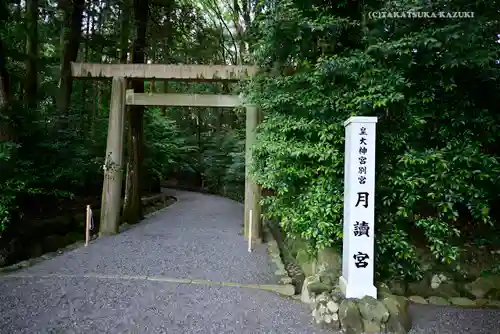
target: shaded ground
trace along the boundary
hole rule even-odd
[[[98,239],[86,248],[81,248],[13,274],[32,277],[4,277],[0,279],[0,333],[264,333],[328,333],[312,326],[309,308],[295,300],[284,298],[270,292],[252,289],[149,281],[126,276],[163,276],[182,279],[203,279],[239,283],[263,284],[276,282],[267,258],[266,248],[262,245],[249,255],[244,238],[240,236],[243,208],[241,204],[219,197],[186,192],[176,192],[179,201],[159,214],[117,236]],[[500,333],[500,312],[491,310],[461,310],[428,306],[415,307],[415,325],[412,333]],[[41,277],[53,273],[56,277]]]

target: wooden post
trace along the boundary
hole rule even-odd
[[[249,213],[249,229],[248,246],[248,252],[252,252],[252,210],[250,210]]]
[[[85,246],[88,246],[88,244],[90,237],[90,230],[91,216],[90,205],[87,205],[86,210],[86,220],[85,229],[86,227],[85,234]]]
[[[245,207],[244,211],[245,217],[245,237],[247,238],[251,237],[253,242],[260,243],[262,242],[262,229],[260,204],[259,204],[261,195],[260,188],[249,176],[249,169],[252,159],[252,155],[251,148],[256,139],[256,128],[259,122],[259,112],[256,106],[250,105],[246,107],[246,124],[245,171]],[[250,217],[250,210],[252,213],[251,217],[252,221],[252,224],[249,223]],[[252,228],[252,232],[250,234],[250,227]]]
[[[104,177],[101,208],[101,219],[99,233],[100,236],[116,234],[119,226],[123,172],[123,141],[124,137],[125,105],[126,79],[122,77],[113,77],[112,82],[111,105],[110,107],[106,154],[105,163],[103,167],[104,171]]]

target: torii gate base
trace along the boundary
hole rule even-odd
[[[106,157],[104,168],[104,177],[102,197],[100,235],[108,235],[118,233],[120,215],[121,195],[123,175],[123,151],[125,116],[125,105],[179,106],[206,107],[239,107],[243,101],[239,97],[231,95],[164,94],[135,93],[131,90],[126,90],[127,79],[157,79],[169,81],[207,81],[212,82],[237,81],[257,73],[257,68],[252,66],[227,66],[215,65],[211,66],[197,65],[99,64],[72,63],[72,75],[76,78],[107,79],[112,78],[112,91],[107,140]],[[251,180],[248,174],[248,167],[252,160],[251,147],[255,141],[256,135],[255,130],[260,120],[258,107],[251,105],[246,105],[246,129],[245,160],[246,164],[245,177],[245,197],[244,212],[245,238],[251,235],[253,244],[262,242],[262,226],[260,202],[261,190],[259,186]],[[252,224],[248,223],[251,210]],[[250,234],[249,228],[251,224],[252,230]]]

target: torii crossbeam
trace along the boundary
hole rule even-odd
[[[197,107],[235,107],[244,106],[246,110],[246,137],[245,158],[246,162],[245,179],[245,237],[252,236],[252,242],[262,242],[262,227],[260,202],[261,188],[249,177],[248,168],[252,158],[251,147],[255,141],[256,135],[255,131],[260,119],[257,106],[246,104],[243,98],[233,95],[177,94],[158,94],[136,93],[131,90],[126,90],[126,79],[158,79],[168,81],[208,82],[234,82],[245,79],[254,75],[258,72],[258,68],[253,66],[197,65],[129,64],[109,64],[71,63],[72,77],[79,79],[112,79],[112,92],[107,140],[106,156],[101,211],[101,222],[100,235],[117,234],[120,216],[121,195],[123,175],[123,148],[126,105],[188,106]],[[251,210],[252,223],[248,222]],[[252,232],[248,231],[251,225]]]

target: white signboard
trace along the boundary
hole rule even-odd
[[[345,129],[345,165],[344,198],[343,243],[342,275],[340,279],[340,286],[346,298],[361,298],[365,296],[371,296],[377,299],[377,290],[374,284],[374,212],[375,170],[375,134],[377,117],[351,117],[344,123]]]

